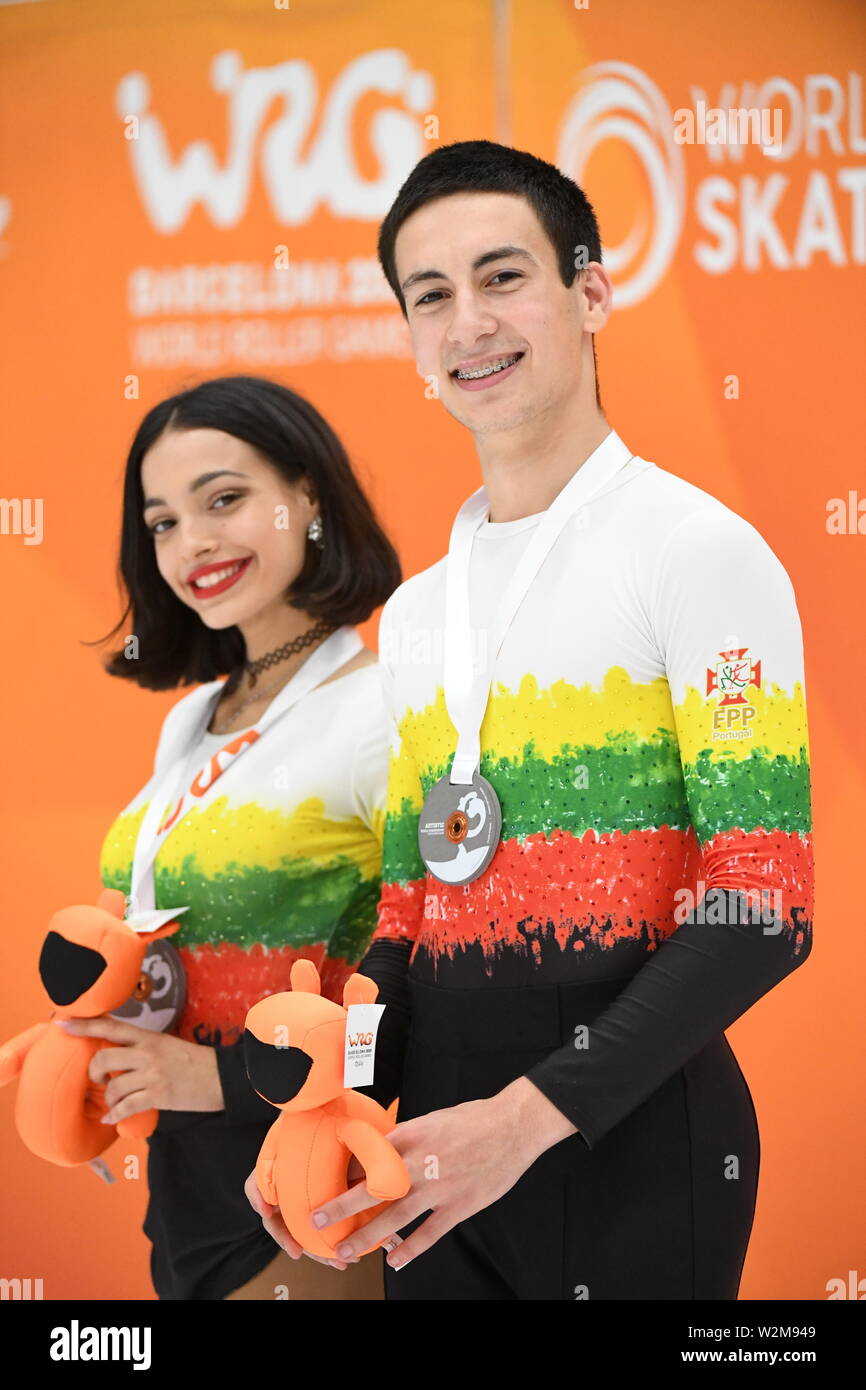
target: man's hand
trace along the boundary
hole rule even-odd
[[[459,1223],[501,1198],[548,1147],[575,1132],[575,1127],[523,1076],[492,1098],[464,1103],[400,1123],[386,1136],[403,1158],[412,1182],[410,1191],[336,1247],[338,1255],[347,1259],[371,1245],[383,1243],[427,1210],[432,1214],[386,1258],[391,1268],[398,1269],[426,1250]],[[379,1204],[361,1182],[312,1213],[318,1229]]]
[[[72,1035],[104,1038],[113,1045],[98,1050],[89,1061],[88,1076],[95,1085],[105,1085],[104,1100],[109,1109],[102,1122],[115,1124],[135,1114],[149,1110],[217,1111],[225,1108],[215,1052],[212,1047],[188,1042],[168,1034],[146,1030],[103,1014],[91,1020],[63,1020],[64,1029]],[[110,1073],[120,1073],[109,1080]]]

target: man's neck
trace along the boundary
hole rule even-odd
[[[536,428],[489,436],[476,436],[483,481],[490,502],[489,519],[493,523],[513,521],[546,510],[574,474],[612,431],[610,424],[599,412],[581,424],[540,433]]]

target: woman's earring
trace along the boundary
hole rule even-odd
[[[316,516],[308,526],[307,535],[316,545],[319,550],[323,549],[324,545],[322,523],[320,517]]]

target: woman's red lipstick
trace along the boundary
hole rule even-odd
[[[248,557],[240,562],[228,562],[207,567],[203,567],[198,573],[199,578],[211,573],[228,568],[229,564],[238,564],[239,568],[218,583],[204,588],[198,588],[193,580],[188,585],[197,599],[206,599],[223,592],[237,582],[246,571],[252,557]]]

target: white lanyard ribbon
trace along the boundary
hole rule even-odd
[[[155,905],[153,865],[156,855],[195,801],[275,723],[284,716],[307,694],[341,667],[363,647],[363,642],[354,625],[343,625],[322,642],[273,700],[257,726],[227,734],[225,746],[219,748],[190,782],[190,761],[207,729],[223,688],[223,681],[196,713],[192,725],[185,729],[166,773],[153,792],[137,838],[133,863],[128,920],[135,918],[151,923]],[[173,909],[160,914],[169,917],[185,909]],[[168,802],[170,812],[164,817],[163,812]]]
[[[443,666],[443,685],[447,710],[459,736],[450,774],[450,783],[470,784],[480,764],[480,731],[489,697],[493,668],[507,632],[532,583],[568,519],[633,457],[618,435],[612,430],[569,480],[545,512],[519,562],[496,610],[480,676],[473,673],[469,580],[470,555],[476,530],[489,517],[489,499],[484,485],[462,504],[453,523],[447,561],[446,590],[446,623]]]

